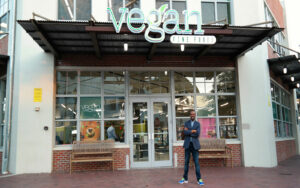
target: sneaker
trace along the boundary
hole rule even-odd
[[[199,179],[198,184],[201,186],[205,185],[204,184],[203,180],[201,179]]]
[[[188,183],[188,181],[183,178],[177,183],[183,184],[184,183]]]

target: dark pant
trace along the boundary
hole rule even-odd
[[[183,178],[186,180],[188,180],[189,163],[190,159],[190,153],[192,153],[194,162],[195,164],[195,168],[197,180],[198,182],[200,178],[201,179],[200,167],[199,164],[199,158],[198,160],[199,155],[198,150],[195,150],[191,141],[188,149],[185,149],[185,162],[184,173]]]

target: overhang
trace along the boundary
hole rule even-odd
[[[167,34],[165,39],[162,43],[154,44],[150,43],[145,40],[144,33],[136,34],[130,32],[125,23],[121,29],[120,33],[116,33],[112,23],[108,22],[78,21],[53,21],[21,20],[17,21],[45,52],[50,52],[58,57],[66,53],[72,53],[76,54],[81,53],[94,53],[99,57],[107,55],[121,54],[144,55],[149,59],[157,55],[169,55],[192,56],[195,60],[202,56],[228,56],[235,58],[244,54],[284,29],[274,27],[270,28],[266,27],[246,27],[221,25],[203,25],[201,29],[205,30],[205,35],[212,35],[216,36],[217,40],[216,44],[210,46],[204,45],[185,45],[185,51],[181,53],[179,44],[172,44],[170,41],[170,35]],[[123,44],[128,42],[128,51],[124,52]],[[197,25],[190,25],[190,28],[194,30]]]
[[[276,58],[268,59],[268,63],[271,71],[275,74],[276,77],[280,77],[282,79],[283,83],[288,85],[290,89],[296,88],[297,83],[300,83],[300,63],[298,58],[294,55],[289,55],[291,56],[287,56]],[[283,68],[287,67],[287,72],[285,75],[283,72]],[[291,80],[291,77],[294,77],[294,81]]]

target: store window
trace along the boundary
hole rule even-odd
[[[0,148],[3,147],[4,135],[5,116],[6,104],[6,79],[0,79]]]
[[[125,142],[125,86],[125,72],[75,71],[57,71],[56,78],[56,112],[55,116],[56,126],[56,145],[70,144],[75,140],[94,140],[113,139],[117,142]],[[108,137],[108,131],[113,131],[113,137]]]
[[[272,80],[271,85],[272,104],[273,114],[273,120],[274,126],[275,136],[279,138],[288,137],[293,137],[294,135],[292,127],[291,113],[290,94],[287,92],[274,82]]]
[[[7,33],[8,31],[8,0],[0,0],[0,33]]]
[[[236,107],[235,76],[235,71],[209,71],[207,72],[174,72],[175,96],[176,125],[177,135],[177,140],[181,140],[181,131],[183,130],[184,122],[189,120],[189,112],[192,110],[196,110],[197,118],[201,125],[201,138],[220,138],[233,139],[238,138],[237,116]]]
[[[207,24],[212,23],[223,20],[224,21],[218,23],[223,24],[221,23],[231,24],[231,21],[230,0],[202,0],[201,7],[202,5],[202,20],[203,24]]]
[[[58,19],[61,20],[90,20],[91,18],[91,9],[92,11],[91,4],[91,0],[58,0]]]

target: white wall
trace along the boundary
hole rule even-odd
[[[9,171],[13,173],[36,173],[51,172],[52,166],[53,128],[53,103],[54,59],[52,55],[43,51],[24,30],[18,23],[16,29],[16,41],[15,62],[14,83],[12,123],[12,138]],[[32,11],[51,19],[56,19],[57,15],[57,1],[48,1],[47,3],[39,0],[25,0],[27,1],[17,0],[17,19],[32,19]],[[33,94],[34,88],[43,88],[42,103],[33,103]],[[41,110],[35,113],[34,107],[39,106]],[[48,126],[50,130],[44,131],[43,126]]]
[[[243,56],[239,58],[237,63],[238,67],[239,89],[240,100],[241,120],[240,118],[241,127],[242,154],[244,165],[247,167],[273,167],[277,165],[277,161],[275,140],[273,122],[271,98],[269,69],[267,62],[268,55],[267,44],[265,43],[257,47]],[[235,25],[244,25],[262,22],[264,21],[264,17],[263,0],[252,0],[250,1],[234,1],[234,15]]]

